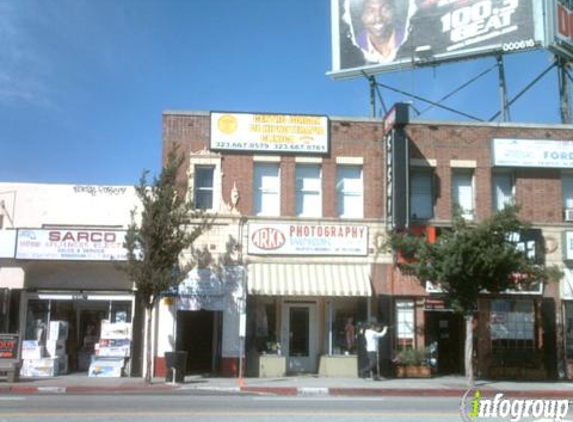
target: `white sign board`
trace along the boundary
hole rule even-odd
[[[278,223],[274,224],[250,223],[248,227],[248,253],[256,255],[339,255],[362,256],[368,255],[368,227],[363,225],[325,224],[298,224]]]
[[[522,139],[504,139],[494,138],[492,141],[492,157],[494,166],[517,167],[548,168],[573,168],[573,141],[538,140]]]
[[[250,151],[276,153],[293,153],[324,154],[328,153],[328,118],[324,116],[267,114],[229,113],[211,112],[210,149],[215,150],[238,151]]]
[[[127,260],[127,250],[123,247],[126,231],[98,230],[38,229],[18,229],[16,259],[49,260],[73,260],[94,261]]]

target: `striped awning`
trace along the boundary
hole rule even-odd
[[[371,296],[372,292],[369,274],[370,265],[344,264],[295,264],[273,263],[250,263],[248,267],[248,293],[254,295],[281,296],[293,296],[366,297]]]

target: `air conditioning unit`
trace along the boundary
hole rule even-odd
[[[564,221],[571,222],[573,222],[573,208],[569,208],[564,210]]]

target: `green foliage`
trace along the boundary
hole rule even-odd
[[[139,220],[136,209],[131,212],[131,222],[128,228],[125,244],[128,254],[128,259],[124,269],[136,286],[138,292],[146,308],[152,309],[161,293],[178,284],[183,280],[192,267],[193,263],[181,264],[181,255],[184,250],[190,247],[197,238],[210,227],[210,221],[203,211],[194,209],[192,202],[185,194],[185,187],[180,185],[177,177],[184,160],[183,156],[179,155],[175,145],[169,153],[167,162],[158,177],[154,177],[151,186],[147,182],[148,172],[144,172],[139,183],[135,188],[142,207]]]
[[[410,347],[397,351],[394,359],[394,363],[401,365],[408,365],[419,366],[417,365],[427,364],[430,356],[430,352],[429,348],[417,349]]]
[[[471,224],[459,215],[455,216],[452,228],[443,231],[433,244],[420,237],[406,233],[394,233],[390,235],[387,245],[394,251],[405,251],[408,261],[399,265],[402,270],[417,277],[422,284],[431,281],[442,289],[456,311],[467,315],[477,309],[478,297],[485,291],[492,293],[499,293],[511,288],[516,288],[516,275],[519,275],[520,283],[524,285],[540,282],[545,283],[556,276],[556,270],[537,266],[521,251],[517,249],[512,241],[512,235],[525,229],[529,226],[517,218],[517,207],[508,207],[479,224]]]

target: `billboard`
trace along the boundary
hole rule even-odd
[[[548,30],[549,48],[563,55],[568,58],[573,58],[573,1],[569,0],[547,0],[548,9],[547,12],[547,24]]]
[[[328,118],[324,116],[302,115],[233,113],[211,112],[210,146],[211,150],[269,152],[267,153],[327,154],[329,145]]]
[[[332,77],[346,77],[360,75],[364,72],[369,74],[399,70],[420,65],[475,57],[492,54],[536,48],[544,44],[544,13],[543,2],[536,0],[331,0],[332,18]]]

